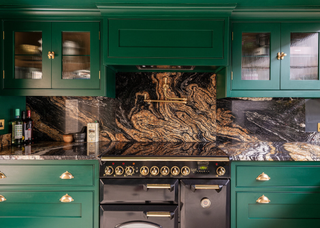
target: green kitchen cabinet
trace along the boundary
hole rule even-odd
[[[318,227],[320,216],[318,209],[320,205],[320,182],[318,175],[320,168],[320,162],[250,162],[234,161],[231,165],[231,228],[250,228],[259,227],[263,228],[272,227],[276,228],[289,227],[295,228],[306,227]]]
[[[108,35],[104,37],[104,46],[108,48],[104,53],[104,64],[109,65],[173,65],[224,66],[228,65],[228,42],[229,18],[203,19],[177,18],[173,19],[157,18],[105,18],[106,23],[103,30],[107,31]]]
[[[64,228],[99,228],[99,165],[97,160],[36,160],[32,161],[28,160],[1,160],[0,165],[0,217],[1,227],[6,228],[20,228],[33,227],[37,228],[46,227],[53,228],[57,227]]]
[[[12,94],[26,96],[31,95],[77,95],[81,96],[88,95],[103,95],[104,91],[104,87],[100,79],[100,59],[99,22],[44,22],[22,21],[4,21],[4,65],[4,73],[0,95],[10,95]]]
[[[233,23],[232,36],[232,69],[229,75],[226,76],[229,83],[227,83],[227,96],[232,97],[319,97],[320,88],[319,67],[319,41],[320,23],[291,23],[287,22],[277,23],[262,23]]]

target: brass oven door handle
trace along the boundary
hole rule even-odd
[[[60,179],[72,179],[75,177],[69,172],[67,171],[63,173],[60,177]]]
[[[146,216],[149,217],[156,217],[167,218],[171,218],[174,216],[170,213],[172,212],[146,212]]]
[[[222,185],[194,185],[194,189],[197,190],[218,190],[222,188]]]
[[[270,203],[270,200],[265,196],[263,195],[257,199],[256,202],[262,204],[266,204]]]
[[[170,184],[147,184],[146,187],[148,189],[170,189],[172,188]]]
[[[255,179],[258,181],[269,181],[271,179],[268,175],[263,172],[264,173],[262,173]]]
[[[60,200],[61,202],[65,203],[69,203],[75,200],[69,195],[67,194],[63,196]]]
[[[6,201],[6,198],[4,196],[0,195],[0,202]]]
[[[6,178],[6,175],[4,173],[0,172],[0,179],[2,179]]]

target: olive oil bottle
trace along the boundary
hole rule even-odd
[[[15,109],[15,118],[12,122],[12,145],[18,145],[22,144],[23,132],[23,123],[21,119],[20,118],[20,109]]]

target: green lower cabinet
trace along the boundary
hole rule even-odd
[[[282,228],[287,227],[294,228],[309,227],[307,228],[315,227],[319,227],[320,217],[319,209],[320,205],[320,192],[315,193],[305,192],[261,192],[236,192],[236,227],[239,228],[249,228],[253,227],[266,228]],[[265,196],[271,201],[268,203],[257,203],[256,200],[263,195]]]
[[[0,193],[6,200],[0,203],[0,220],[2,228],[44,228],[42,227],[51,228],[69,228],[74,227],[81,228],[94,227],[92,206],[94,199],[94,192],[74,192],[70,191],[66,192],[6,192],[0,191]],[[75,201],[69,202],[60,202],[60,199],[67,194]]]

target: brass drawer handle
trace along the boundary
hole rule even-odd
[[[146,185],[147,189],[171,189],[171,185],[169,184],[148,184]]]
[[[147,217],[160,217],[171,218],[172,216],[170,212],[146,212]]]
[[[75,177],[69,172],[67,171],[63,173],[60,177],[62,179],[72,179]]]
[[[0,172],[0,179],[2,179],[6,178],[6,175],[4,173]]]
[[[6,201],[6,198],[4,196],[0,195],[0,202]]]
[[[69,195],[67,194],[63,196],[60,200],[61,202],[66,203],[74,201],[74,199]]]
[[[258,203],[265,204],[270,203],[270,200],[265,196],[263,195],[257,199],[256,202]]]
[[[256,179],[256,180],[261,181],[269,181],[271,179],[268,175],[263,172],[263,173],[260,174]]]

